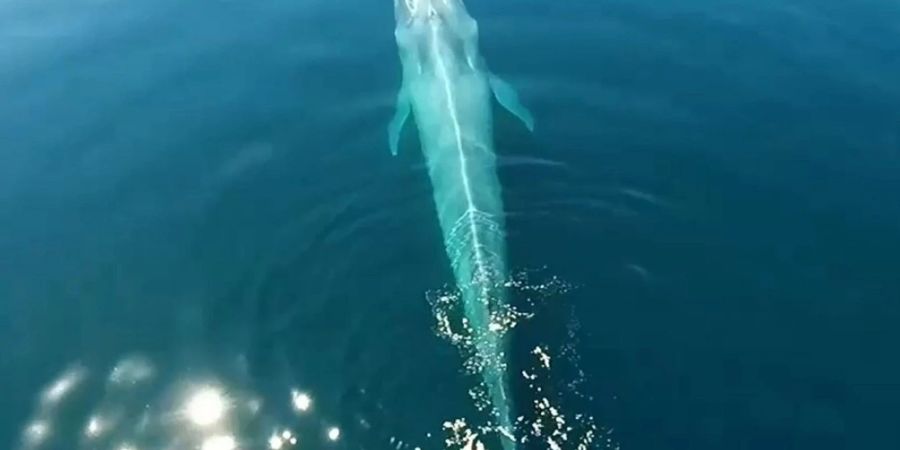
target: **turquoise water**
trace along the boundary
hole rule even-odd
[[[0,448],[15,448],[47,408],[38,399],[55,380],[84,373],[84,388],[53,412],[53,433],[33,448],[92,448],[80,433],[90,413],[108,403],[125,405],[119,427],[134,426],[145,403],[165,411],[172,384],[212,378],[263,400],[247,448],[264,448],[270,430],[290,425],[308,447],[439,448],[442,421],[477,416],[466,393],[473,380],[461,374],[458,352],[436,335],[426,294],[451,282],[421,154],[412,150],[390,158],[384,131],[400,81],[390,1],[333,2],[7,1],[0,4],[0,371],[4,407],[0,414]],[[570,404],[593,415],[623,449],[888,449],[900,446],[894,418],[900,403],[900,368],[892,344],[900,339],[900,201],[900,7],[889,1],[674,2],[470,0],[467,7],[480,24],[482,51],[491,67],[517,87],[537,118],[534,136],[498,107],[496,137],[507,209],[511,265],[518,270],[541,268],[578,288],[554,299],[512,341],[519,354],[536,342],[576,350],[585,378]],[[112,396],[103,380],[131,354],[152,362],[156,383],[136,399]],[[314,410],[299,416],[288,401],[294,388],[311,393]],[[321,437],[332,425],[343,430],[338,443]],[[566,372],[550,384],[578,378]]]

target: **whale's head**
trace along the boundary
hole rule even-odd
[[[401,50],[408,49],[414,53],[420,61],[428,59],[436,50],[445,56],[452,54],[454,58],[461,58],[473,66],[478,57],[476,48],[477,38],[477,24],[469,15],[462,0],[394,0],[396,24],[396,37]],[[438,40],[440,45],[432,45]]]
[[[468,14],[462,0],[394,0],[396,24],[398,29],[414,30],[437,29],[450,31],[454,33],[459,33],[462,25],[467,25],[474,22]]]
[[[395,0],[395,16],[398,27],[410,27],[425,24],[434,21],[443,21],[443,14],[450,8],[449,4],[455,3],[448,0]]]

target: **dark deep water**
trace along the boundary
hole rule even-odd
[[[300,431],[301,447],[394,448],[389,438],[437,449],[441,421],[471,414],[457,352],[435,336],[425,293],[450,281],[421,155],[409,145],[391,159],[384,134],[399,80],[390,1],[4,1],[0,4],[0,431],[0,448],[95,448],[78,433],[104,392],[103,374],[125,355],[141,354],[153,363],[161,384],[186,377],[223,379],[264,399],[260,429],[289,422]],[[588,409],[624,449],[899,449],[900,365],[894,345],[900,341],[900,8],[890,0],[634,1],[468,0],[468,8],[480,25],[482,51],[490,67],[517,87],[538,120],[534,136],[497,108],[496,142],[507,209],[511,267],[545,269],[578,286],[531,322],[528,337],[561,343],[575,322]],[[48,440],[22,447],[23,432],[39,414],[41,392],[73,363],[96,380],[55,413]],[[297,420],[284,400],[295,385],[313,395],[313,415]],[[335,444],[308,433],[339,424],[345,437]]]

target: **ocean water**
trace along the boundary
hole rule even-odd
[[[385,132],[400,81],[391,1],[333,1],[3,0],[0,11],[0,449],[191,448],[180,399],[200,385],[225,391],[239,448],[268,448],[270,435],[289,428],[302,448],[442,449],[444,420],[479,417],[467,393],[473,384],[456,349],[438,337],[427,296],[451,282],[421,154],[410,132],[398,157],[389,156]],[[544,345],[575,365],[545,381],[547,386],[578,385],[558,392],[571,412],[591,415],[602,437],[595,448],[655,449],[899,449],[900,365],[895,347],[900,335],[900,5],[890,0],[626,1],[468,0],[468,8],[480,25],[482,51],[492,70],[514,84],[537,119],[533,135],[498,106],[495,137],[508,216],[509,263],[517,271],[563,280],[570,288],[549,297],[512,340],[512,373],[524,370],[531,345]],[[519,379],[512,383],[519,411],[531,410],[527,385]],[[523,447],[549,448],[538,439]]]

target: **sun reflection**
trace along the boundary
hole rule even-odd
[[[291,391],[292,403],[294,407],[297,411],[304,412],[308,411],[312,405],[312,399],[308,394],[295,389]]]
[[[147,359],[138,355],[123,358],[118,362],[110,372],[108,377],[108,381],[113,384],[120,385],[134,385],[152,378],[154,374],[154,368],[151,362]]]
[[[27,445],[37,445],[44,441],[48,436],[50,431],[49,426],[45,421],[35,421],[26,427],[24,434],[24,439]]]
[[[280,432],[275,431],[268,440],[269,448],[272,450],[278,450],[284,448],[288,443],[291,445],[296,445],[298,441],[297,436],[293,434],[292,430],[286,429]]]
[[[83,367],[75,366],[64,371],[51,385],[47,387],[42,396],[42,402],[48,406],[59,402],[79,384],[86,376],[86,371]]]
[[[353,422],[317,416],[318,410],[329,410],[328,398],[316,398],[322,405],[313,410],[312,392],[286,385],[272,386],[277,395],[274,400],[254,390],[254,385],[243,378],[241,383],[230,384],[227,374],[211,374],[209,378],[186,378],[189,374],[176,373],[171,376],[143,356],[128,356],[118,360],[111,370],[97,371],[74,365],[62,372],[38,393],[35,411],[21,433],[18,450],[43,450],[57,443],[76,442],[79,448],[102,450],[145,450],[152,445],[154,449],[205,450],[295,450],[302,432],[305,448],[308,441],[333,449],[352,443],[366,432],[380,433],[375,417],[356,416]],[[463,419],[443,423],[446,440],[425,432],[426,442],[407,441],[390,435],[390,450],[419,450],[426,448],[452,450],[483,450],[507,441],[554,450],[616,450],[619,446],[612,440],[612,430],[595,426],[593,417],[573,411],[566,394],[589,400],[576,391],[585,374],[578,366],[575,350],[575,325],[570,325],[569,338],[562,350],[539,342],[521,348],[531,362],[508,372],[520,374],[529,391],[522,390],[517,405],[524,414],[517,416],[514,427],[502,427],[490,422],[469,424]],[[459,309],[459,296],[442,295],[434,301],[438,332],[461,349],[467,374],[476,374],[488,367],[506,367],[502,353],[495,363],[478,354],[472,329]],[[488,329],[503,334],[532,316],[544,297],[564,289],[564,284],[543,283],[532,288],[527,282],[520,281],[507,287],[536,295],[524,302],[522,311],[501,308],[491,313]],[[491,407],[491,400],[481,382],[471,389],[476,407]],[[556,389],[556,373],[578,373],[578,378],[567,384],[569,391]],[[72,401],[73,392],[80,394],[85,387],[98,396],[89,399],[77,398],[77,410],[62,403]],[[66,412],[65,422],[57,422],[61,412]],[[339,426],[349,426],[346,437]],[[82,412],[73,418],[68,411]],[[286,402],[285,393],[290,393],[290,404]]]
[[[188,400],[185,410],[186,415],[191,422],[200,427],[207,427],[220,421],[224,416],[228,407],[226,400],[221,391],[215,388],[207,386],[199,389]]]
[[[283,438],[275,434],[269,438],[268,442],[270,450],[279,450],[283,447],[284,443]]]
[[[104,427],[99,417],[94,416],[89,419],[87,426],[85,428],[85,435],[90,438],[94,438],[98,436],[102,433]]]
[[[341,430],[337,427],[330,427],[327,431],[327,436],[330,441],[336,441],[340,438]]]
[[[201,446],[201,450],[234,450],[238,447],[235,438],[230,435],[216,435],[205,439]]]

